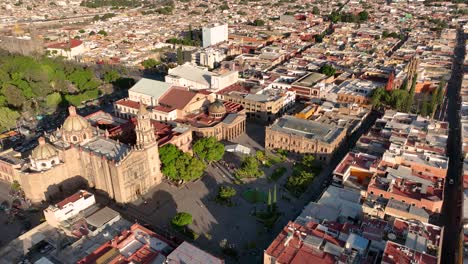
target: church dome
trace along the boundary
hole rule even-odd
[[[215,116],[224,115],[226,112],[226,108],[222,102],[218,100],[217,100],[211,104],[208,109],[209,114],[213,116],[214,114]]]
[[[31,158],[35,160],[47,160],[57,156],[57,150],[51,145],[45,142],[45,138],[41,137],[38,139],[39,145],[32,151]]]
[[[63,129],[66,131],[70,132],[75,131],[81,131],[85,129],[90,127],[89,123],[85,118],[81,116],[76,113],[76,109],[74,106],[70,106],[69,109],[69,115],[66,119],[63,125]]]

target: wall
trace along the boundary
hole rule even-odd
[[[228,26],[229,25],[226,24],[222,25],[216,25],[213,27],[203,27],[202,29],[202,33],[203,47],[206,47],[217,44],[221,42],[229,40],[228,39]]]
[[[306,153],[314,155],[316,159],[325,163],[329,162],[335,150],[346,135],[345,130],[330,144],[314,139],[310,139],[296,135],[283,133],[279,131],[275,131],[268,127],[266,128],[265,143],[265,149],[282,149],[293,152],[298,153]]]

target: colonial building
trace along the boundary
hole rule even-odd
[[[34,202],[39,202],[50,198],[67,188],[75,188],[85,184],[105,192],[112,198],[121,203],[130,202],[147,192],[149,188],[160,183],[162,179],[157,141],[150,119],[150,114],[142,104],[137,115],[137,124],[135,128],[136,138],[136,144],[131,146],[109,138],[108,133],[104,133],[100,130],[91,126],[87,120],[76,113],[75,107],[69,107],[69,116],[65,121],[62,127],[56,132],[46,138],[39,138],[39,144],[32,152],[28,159],[23,159],[22,166],[18,166],[18,160],[2,159],[2,167],[10,166],[3,171],[10,171],[9,179],[18,181],[24,191],[27,198]]]
[[[333,154],[346,135],[346,129],[309,120],[306,120],[291,116],[284,116],[276,121],[270,126],[266,128],[265,145],[265,149],[281,149],[297,153],[308,153],[314,155],[316,159],[327,164],[330,161]]]
[[[149,109],[153,122],[158,122],[158,124],[166,124],[175,127],[175,130],[180,131],[175,135],[178,139],[173,138],[178,142],[177,146],[184,151],[188,151],[188,146],[191,141],[192,131],[195,136],[206,137],[211,136],[215,137],[219,140],[232,140],[243,134],[245,130],[246,111],[244,106],[235,102],[216,100],[213,93],[205,90],[198,91],[183,87],[171,85],[171,87],[163,86],[161,82],[146,82],[146,88],[135,90],[134,88],[140,86],[141,81],[130,89],[133,97],[131,97],[117,101],[114,106],[115,114],[119,117],[126,119],[130,119],[134,117],[140,107],[141,102],[134,100],[142,98],[142,89],[148,94],[154,94],[151,100],[152,104]],[[190,137],[185,137],[188,133],[186,128],[190,129]],[[162,87],[164,91],[158,92]],[[186,139],[190,139],[189,143]]]
[[[247,118],[264,123],[270,123],[282,115],[293,106],[296,98],[296,94],[294,91],[290,91],[281,87],[267,87],[261,83],[252,81],[246,82],[239,82],[228,87],[216,93],[216,98],[242,105],[246,112]]]

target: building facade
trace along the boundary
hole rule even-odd
[[[226,24],[213,24],[202,28],[202,46],[205,48],[228,40],[228,25]]]
[[[309,120],[305,120],[291,116],[284,116],[271,125],[266,128],[265,143],[265,149],[281,149],[296,153],[312,154],[319,162],[328,163],[331,159],[334,152],[346,136],[346,129],[329,125]]]
[[[65,121],[62,127],[55,133],[49,136],[47,142],[45,138],[39,138],[39,144],[33,151],[29,158],[25,160],[22,168],[16,168],[15,164],[9,163],[15,174],[13,177],[21,186],[27,198],[34,202],[39,202],[53,198],[56,193],[60,193],[66,189],[72,189],[86,185],[101,190],[120,203],[126,203],[135,200],[141,195],[147,192],[151,187],[160,183],[162,179],[157,141],[150,120],[150,115],[144,107],[140,108],[137,118],[137,125],[135,129],[136,137],[136,144],[132,146],[110,139],[107,133],[103,133],[91,126],[86,119],[78,115],[72,105],[69,109],[69,116]]]

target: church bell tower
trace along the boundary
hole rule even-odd
[[[136,134],[136,143],[137,147],[141,148],[145,148],[155,143],[156,143],[156,137],[154,133],[154,129],[151,124],[150,115],[145,105],[141,103],[140,106],[137,116],[137,122],[135,130]]]

